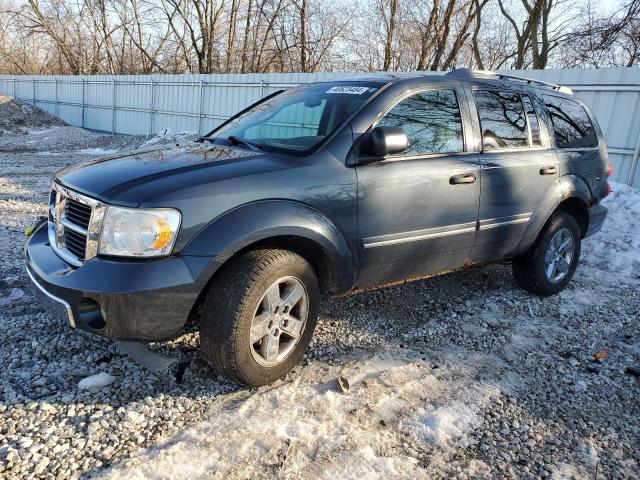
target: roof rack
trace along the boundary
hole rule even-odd
[[[504,79],[519,81],[529,84],[533,84],[546,87],[564,93],[572,95],[573,93],[572,89],[565,86],[518,76],[503,74],[485,70],[475,70],[467,68],[458,68],[447,73],[446,76],[461,78],[471,78]]]

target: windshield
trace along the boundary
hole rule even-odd
[[[311,151],[338,128],[372,96],[384,84],[377,82],[360,82],[354,81],[314,84],[293,88],[263,102],[231,120],[225,125],[214,131],[209,138],[217,142],[222,141],[234,144],[244,144],[266,150],[300,153]]]

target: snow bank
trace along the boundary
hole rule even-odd
[[[470,375],[454,382],[439,379],[433,372],[443,373],[442,368],[434,371],[424,362],[404,357],[402,353],[387,352],[383,356],[356,360],[343,369],[321,365],[310,366],[293,382],[260,389],[256,393],[242,392],[215,404],[205,416],[208,420],[123,463],[104,475],[112,479],[143,479],[241,478],[264,477],[266,472],[280,472],[284,478],[306,479],[363,478],[423,478],[428,470],[418,466],[416,458],[402,449],[408,446],[441,455],[465,440],[465,432],[478,423],[477,412],[488,398],[490,389],[479,387]],[[350,386],[348,393],[342,394],[335,379],[340,375],[348,378]],[[431,458],[430,465],[438,462]]]
[[[168,128],[159,132],[153,137],[144,143],[142,147],[152,146],[160,144],[176,144],[187,143],[195,140],[198,136],[194,131],[186,132],[178,132]]]
[[[613,191],[602,203],[609,209],[607,218],[602,231],[584,241],[581,256],[581,263],[615,275],[621,281],[629,280],[636,281],[640,280],[640,191],[622,184],[612,183]]]
[[[86,148],[88,149],[84,149],[77,151],[77,153],[82,154],[88,155],[105,156],[112,155],[118,153],[119,150],[115,149],[90,148]]]

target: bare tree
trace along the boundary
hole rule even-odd
[[[545,68],[549,66],[638,66],[640,54],[640,0],[613,0],[624,2],[608,16],[591,7],[590,0],[374,0],[346,0],[337,7],[333,0],[0,0],[0,72],[81,74],[259,72],[311,72],[323,70],[445,70],[460,66],[483,68]],[[579,11],[570,2],[583,2]]]
[[[595,68],[610,66],[623,66],[632,67],[640,64],[640,0],[634,0],[605,17],[600,17],[594,10],[590,1],[584,8],[581,17],[581,21],[573,33],[569,36],[564,54],[560,61],[560,65],[567,67],[584,66]]]
[[[380,7],[385,23],[385,36],[384,51],[383,70],[388,71],[392,65],[392,52],[398,14],[398,0],[389,0],[389,10],[387,14],[386,9],[386,5],[381,4]]]

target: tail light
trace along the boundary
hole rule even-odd
[[[614,167],[612,163],[608,164],[607,174],[607,178],[608,179],[613,175]],[[607,189],[607,193],[603,196],[605,197],[612,193],[613,191],[612,187],[609,182],[608,180],[606,181]]]

